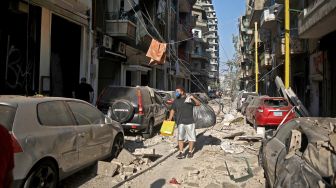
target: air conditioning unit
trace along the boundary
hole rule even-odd
[[[126,44],[122,42],[119,42],[118,49],[117,51],[120,53],[125,54],[126,52]]]
[[[113,41],[112,37],[105,35],[103,37],[103,46],[108,49],[112,49],[112,45]]]

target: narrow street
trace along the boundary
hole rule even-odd
[[[0,188],[218,188],[302,188],[336,188],[336,0],[110,0],[2,0],[0,10],[0,78]]]
[[[217,115],[217,122],[215,126],[207,129],[197,129],[197,140],[195,148],[195,156],[191,159],[176,159],[176,140],[172,137],[164,137],[157,135],[153,138],[142,141],[136,141],[136,137],[127,137],[125,148],[132,153],[136,149],[142,148],[151,149],[155,149],[155,154],[160,157],[149,160],[140,157],[140,160],[147,160],[147,162],[142,164],[137,161],[130,165],[135,171],[129,172],[119,169],[111,178],[103,175],[96,175],[97,171],[97,166],[90,167],[64,180],[61,185],[64,187],[112,187],[117,185],[123,187],[136,187],[143,188],[150,187],[154,188],[165,187],[204,187],[208,188],[237,187],[246,187],[250,188],[259,187],[265,187],[265,181],[263,169],[258,163],[258,155],[261,142],[257,141],[251,142],[240,140],[237,135],[254,136],[256,131],[249,125],[244,123],[244,118],[236,123],[229,125],[227,120],[224,116],[228,117],[227,114],[234,114],[233,118],[242,117],[242,115],[229,107],[225,106],[223,111]],[[211,100],[211,105],[217,113],[219,110],[219,104]],[[174,177],[178,184],[169,183]],[[242,180],[236,180],[230,179],[230,175],[236,179],[242,178]],[[113,159],[111,163],[119,160]],[[121,166],[125,169],[129,166]],[[251,171],[249,174],[249,167]]]

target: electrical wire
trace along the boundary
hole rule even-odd
[[[205,92],[207,92],[203,85],[193,73],[189,70],[185,64],[184,65],[182,61],[179,61],[181,60],[177,57],[176,57],[179,63],[180,62],[186,69],[187,70],[188,70],[192,76],[194,76],[199,83],[201,86],[202,84],[203,89],[201,89],[197,84],[197,88],[198,87],[202,90],[204,89]],[[143,15],[147,20],[153,27],[157,33],[159,37],[163,40],[163,38],[160,34],[158,30],[156,28],[153,22],[152,23],[152,19],[149,19],[147,16]],[[129,0],[128,1],[128,2],[131,6],[133,11],[135,11],[133,6],[130,2]],[[139,19],[138,21],[144,26],[145,24]],[[139,13],[135,12],[136,13],[138,18],[139,18],[138,14]],[[172,52],[171,48],[169,48],[170,52]],[[170,53],[174,55],[176,54],[172,53]],[[147,29],[146,31],[148,32]]]

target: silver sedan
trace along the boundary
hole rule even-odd
[[[12,136],[15,155],[14,181],[14,187],[57,187],[58,181],[88,166],[93,164],[98,160],[104,159],[110,157],[116,157],[122,149],[124,141],[124,134],[120,124],[107,117],[92,105],[80,100],[66,98],[46,97],[1,96],[0,97],[0,124],[3,124],[10,132]]]

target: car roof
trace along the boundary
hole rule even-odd
[[[71,98],[59,97],[38,96],[29,96],[11,95],[0,95],[0,104],[4,104],[8,105],[15,106],[23,104],[34,103],[38,103],[50,101],[65,100],[82,101],[80,100]]]

